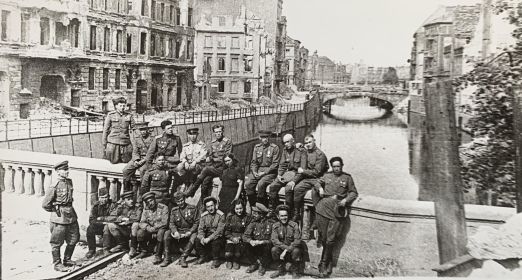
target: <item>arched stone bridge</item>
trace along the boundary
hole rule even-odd
[[[320,96],[322,104],[326,106],[326,110],[329,111],[331,105],[333,100],[344,97],[352,98],[365,97],[369,97],[371,101],[371,105],[378,106],[384,109],[391,110],[398,105],[402,101],[407,98],[408,94],[401,92],[393,92],[371,91],[354,90],[338,89],[328,89],[319,91]]]

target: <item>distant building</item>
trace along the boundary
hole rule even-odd
[[[32,1],[0,0],[1,19],[0,58],[0,92],[3,97],[0,104],[1,113],[14,117],[25,118],[42,96],[58,103],[75,107],[87,106],[101,112],[112,109],[111,99],[117,96],[125,96],[134,109],[141,112],[153,108],[161,110],[180,105],[190,106],[192,101],[193,75],[193,47],[194,37],[192,0],[171,1],[167,0],[142,1],[138,0],[120,1],[116,0],[96,1],[58,0]]]
[[[301,42],[299,40],[295,40],[287,36],[286,41],[286,51],[285,58],[287,62],[288,66],[287,80],[286,84],[290,87],[295,91],[297,90],[301,91],[304,90],[305,84],[306,75],[306,71],[308,64],[308,49],[301,46]]]
[[[309,63],[306,77],[307,81],[307,85],[311,86],[315,84],[319,84],[320,85],[324,84],[335,83],[335,75],[337,68],[337,64],[327,57],[325,56],[319,56],[316,50],[313,55],[308,58]]]
[[[337,63],[335,67],[334,76],[334,80],[333,82],[337,84],[345,84],[350,82],[350,75],[348,74],[346,65],[340,64],[342,63]]]

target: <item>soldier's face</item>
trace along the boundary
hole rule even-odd
[[[157,204],[155,199],[149,199],[145,201],[145,203],[147,207],[147,208],[152,209],[154,209],[155,208]]]
[[[180,198],[180,199],[175,200],[176,204],[181,207],[183,207],[185,204],[185,200],[184,198]]]
[[[210,213],[208,214],[214,214],[216,212],[215,205],[213,201],[208,201],[205,205],[206,210]]]
[[[108,201],[108,196],[101,196],[100,195],[99,200],[100,205],[105,205]]]
[[[150,134],[150,130],[148,129],[142,129],[141,128],[140,133],[142,137],[146,137]]]
[[[336,175],[340,175],[342,173],[343,165],[338,161],[334,161],[332,164],[332,169],[334,174]]]
[[[283,139],[283,141],[285,149],[289,150],[293,148],[295,143],[295,140],[292,138],[288,139]]]
[[[188,139],[192,142],[196,142],[197,138],[198,138],[198,134],[196,133],[192,134],[188,134]]]
[[[127,205],[129,207],[133,205],[133,199],[131,198],[125,198],[124,201],[125,205]]]
[[[215,128],[214,131],[214,135],[216,139],[221,139],[223,136],[223,128],[219,127],[220,128]]]
[[[305,139],[304,144],[304,145],[307,150],[311,150],[315,148],[315,140],[316,139],[309,137]]]
[[[156,160],[156,164],[161,167],[165,166],[165,162],[166,162],[164,157],[162,156],[158,157]]]
[[[262,217],[263,216],[259,213],[261,212],[256,211],[252,211],[253,219],[257,221],[261,219]]]
[[[171,135],[174,134],[173,125],[167,125],[165,128],[165,132],[167,135]]]
[[[234,210],[237,215],[242,215],[244,211],[243,205],[242,204],[238,204],[237,206],[236,204]]]
[[[261,143],[264,145],[267,145],[269,142],[269,138],[265,136],[260,136],[259,138]]]
[[[229,157],[225,157],[224,161],[227,166],[231,166],[233,164],[233,160]]]
[[[66,169],[61,169],[57,170],[58,175],[62,177],[67,178],[69,173],[69,169],[68,168]]]
[[[124,103],[119,103],[115,105],[115,110],[119,112],[123,112],[126,107],[126,104]]]
[[[288,222],[288,212],[285,210],[280,210],[278,214],[278,218],[281,223],[283,224],[287,224]]]

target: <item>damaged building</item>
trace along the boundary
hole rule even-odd
[[[152,109],[164,110],[179,106],[192,106],[194,37],[192,0],[50,0],[28,1],[0,0],[1,19],[0,58],[0,91],[2,96],[0,109],[11,118],[25,118],[42,97],[60,104],[105,112],[112,109],[112,98],[119,96],[126,97],[133,111],[142,112]]]

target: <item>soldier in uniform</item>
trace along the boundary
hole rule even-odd
[[[181,162],[178,166],[178,170],[179,174],[183,177],[183,183],[185,184],[185,188],[188,188],[195,180],[197,175],[202,171],[205,160],[207,155],[207,151],[206,146],[204,142],[198,140],[199,128],[191,128],[186,130],[187,132],[189,141],[183,145],[182,151],[180,157]]]
[[[123,174],[123,182],[124,190],[128,191],[132,189],[135,194],[135,200],[138,190],[135,174],[138,169],[142,177],[149,168],[149,166],[145,159],[148,149],[152,143],[151,128],[148,127],[148,121],[143,123],[138,123],[135,127],[140,131],[138,136],[135,132],[134,139],[134,143],[131,161],[126,165],[122,172]]]
[[[169,205],[170,199],[170,195],[175,187],[175,172],[168,168],[164,155],[158,155],[155,161],[155,164],[153,168],[146,172],[142,178],[141,185],[141,194],[146,193],[150,191],[155,193],[156,200],[166,205]],[[137,201],[141,201],[139,197]]]
[[[147,152],[146,159],[147,162],[150,163],[159,155],[164,155],[167,162],[169,168],[176,168],[180,161],[180,154],[182,150],[182,145],[181,138],[174,134],[174,128],[171,121],[167,120],[163,120],[160,125],[164,132],[160,135],[156,136],[153,140]]]
[[[305,137],[304,143],[306,158],[306,168],[302,167],[298,168],[297,175],[295,179],[287,184],[285,191],[286,204],[289,205],[290,209],[294,208],[294,213],[293,220],[297,222],[301,221],[304,204],[304,198],[308,190],[312,189],[315,185],[319,183],[319,179],[328,169],[327,156],[320,150],[319,150],[315,144],[315,140],[311,134]],[[303,225],[303,233],[308,234],[309,225]]]
[[[190,197],[194,196],[198,188],[202,185],[201,194],[201,199],[205,198],[210,195],[212,188],[212,178],[221,176],[224,168],[224,157],[232,152],[232,141],[223,135],[224,125],[214,125],[212,129],[213,129],[215,139],[211,143],[206,161],[207,165],[197,177],[196,181],[187,192],[187,196]]]
[[[108,228],[106,226],[107,223],[115,221],[117,217],[114,212],[117,207],[117,204],[111,201],[106,188],[101,188],[98,193],[99,198],[97,202],[92,206],[89,218],[89,226],[87,227],[86,234],[88,246],[88,251],[86,254],[86,258],[91,258],[95,255],[96,249],[96,235],[103,235],[103,253],[108,255],[111,244]]]
[[[168,266],[172,261],[172,246],[173,244],[176,252],[182,251],[179,263],[184,268],[188,267],[186,259],[194,247],[200,218],[200,214],[198,208],[195,206],[185,202],[185,195],[183,192],[177,191],[173,196],[177,206],[172,208],[170,215],[169,229],[165,232],[164,237],[165,250],[164,251],[165,257],[163,261],[160,265],[162,267]]]
[[[251,206],[256,204],[256,199],[260,202],[266,204],[266,189],[269,184],[272,183],[277,176],[279,161],[279,147],[273,143],[268,142],[272,132],[263,130],[259,132],[259,138],[261,142],[254,147],[250,168],[251,173],[245,178],[245,188],[248,200]]]
[[[125,112],[126,102],[125,98],[121,97],[112,100],[116,111],[109,112],[105,119],[102,137],[103,144],[105,153],[104,154],[105,158],[114,164],[121,163],[126,163],[130,161],[132,156],[132,145],[130,139],[130,130],[134,129],[134,119],[131,114]]]
[[[270,216],[275,217],[275,209],[279,201],[279,190],[290,182],[294,182],[299,178],[296,175],[299,168],[305,168],[307,160],[306,155],[302,150],[296,147],[295,140],[291,134],[285,134],[283,140],[284,148],[281,155],[276,179],[272,182],[268,188],[269,190],[269,204],[268,202]]]
[[[115,253],[123,250],[129,247],[128,241],[131,236],[131,225],[140,221],[142,209],[134,203],[134,191],[126,191],[121,196],[122,201],[114,211],[114,215],[117,217],[115,221],[107,224],[107,228],[111,239],[115,240],[117,245],[109,251]],[[131,239],[131,248],[134,248],[134,251],[129,253],[129,255],[136,255],[135,247],[137,243],[136,234]]]
[[[278,270],[269,277],[274,278],[282,276],[286,273],[285,268],[285,262],[291,262],[292,268],[291,267],[292,276],[296,278],[300,277],[302,273],[302,264],[303,258],[301,234],[298,224],[289,219],[289,207],[285,205],[279,205],[276,210],[277,214],[278,222],[274,223],[272,230],[271,239],[273,246],[271,250],[272,260],[278,263]]]
[[[199,257],[195,264],[199,265],[207,261],[212,257],[213,260],[211,268],[215,268],[219,267],[219,259],[223,251],[223,245],[224,241],[223,238],[225,222],[225,216],[223,212],[217,209],[216,205],[217,203],[217,199],[213,197],[206,197],[203,201],[206,211],[202,213],[198,228],[198,232],[196,242],[196,251]]]
[[[54,166],[58,175],[58,179],[55,184],[51,185],[47,191],[42,204],[43,209],[51,213],[50,222],[50,227],[51,237],[50,242],[52,250],[52,254],[54,269],[58,271],[65,272],[69,270],[66,266],[74,266],[75,264],[71,259],[76,244],[79,240],[79,225],[77,221],[77,215],[73,207],[73,187],[72,180],[68,178],[69,169],[67,160]],[[64,252],[63,265],[60,254],[60,249],[65,240],[67,245]]]
[[[333,251],[335,246],[342,241],[343,228],[349,225],[349,208],[353,201],[357,198],[358,194],[351,176],[347,173],[343,172],[343,160],[339,157],[334,157],[329,160],[333,171],[325,173],[321,179],[321,185],[315,187],[312,194],[313,199],[316,212],[316,218],[315,223],[319,231],[318,242],[322,245],[323,249],[319,266],[319,272],[321,277],[327,277],[332,273],[333,261]]]
[[[251,222],[247,227],[243,235],[243,240],[247,245],[248,254],[251,264],[246,272],[251,273],[259,269],[258,274],[263,277],[266,273],[266,269],[269,265],[271,260],[271,249],[272,245],[271,240],[272,228],[273,222],[267,218],[268,209],[262,203],[257,203],[252,209],[253,218]]]
[[[143,195],[143,200],[146,206],[142,214],[140,222],[137,225],[137,240],[141,249],[141,253],[136,257],[141,258],[145,258],[149,253],[146,249],[152,247],[152,244],[156,244],[155,251],[155,256],[153,264],[158,264],[162,262],[163,244],[163,238],[168,226],[168,219],[169,211],[168,206],[157,202],[155,196],[155,192],[148,192]],[[147,246],[146,242],[149,242],[149,246]]]
[[[234,211],[232,212],[226,217],[224,233],[225,237],[225,251],[226,267],[229,269],[235,268],[236,270],[240,268],[240,262],[242,257],[245,257],[245,244],[243,240],[243,235],[252,218],[249,214],[246,213],[242,200],[236,200],[234,203]]]

